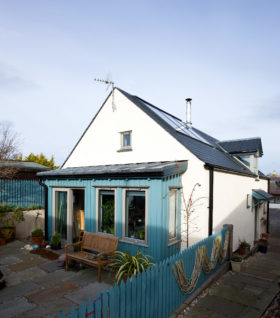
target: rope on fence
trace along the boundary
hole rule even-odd
[[[192,274],[190,279],[187,278],[184,268],[184,264],[183,261],[177,261],[173,266],[173,270],[175,278],[179,287],[183,293],[190,294],[195,287],[198,281],[202,269],[206,275],[208,274],[216,267],[217,261],[221,264],[223,263],[226,257],[228,248],[229,238],[229,231],[226,231],[225,237],[224,246],[222,246],[222,241],[221,236],[216,237],[213,242],[213,244],[210,261],[209,261],[207,253],[206,245],[199,247],[196,252],[196,258],[195,263]]]

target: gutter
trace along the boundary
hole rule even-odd
[[[208,235],[211,236],[213,232],[213,202],[214,178],[214,169],[213,167],[209,167],[209,210],[208,227]]]
[[[39,184],[44,187],[45,201],[45,239],[47,242],[48,238],[48,186],[42,182],[42,179],[39,179]]]
[[[269,233],[269,229],[270,213],[270,203],[268,199],[267,204],[267,218],[266,229],[267,233]],[[268,180],[268,193],[270,193],[270,180]]]

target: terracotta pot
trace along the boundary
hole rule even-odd
[[[7,244],[6,243],[6,239],[5,238],[1,238],[0,236],[0,246],[3,245]]]
[[[42,236],[40,237],[32,237],[33,246],[34,245],[38,245],[39,246],[43,243],[44,237]]]
[[[263,233],[262,232],[261,237],[267,239],[269,238],[269,234],[267,233]]]

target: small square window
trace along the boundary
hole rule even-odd
[[[120,141],[120,146],[121,146],[119,151],[131,151],[132,149],[132,144],[131,139],[132,131],[125,131],[120,133],[121,140]]]

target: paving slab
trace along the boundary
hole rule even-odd
[[[53,272],[62,268],[59,265],[58,267],[59,261],[55,260],[56,261],[53,261],[40,265],[40,269],[41,268],[45,271],[49,273]]]
[[[22,271],[18,271],[14,272],[10,271],[10,273],[6,274],[5,275],[5,280],[8,287],[16,285],[22,282],[27,280],[31,280],[37,277],[44,277],[46,276],[46,272],[37,267],[30,267],[32,268],[28,268]]]
[[[17,297],[12,300],[0,304],[0,311],[1,317],[6,318],[11,318],[21,314],[21,317],[24,317],[23,313],[34,308],[36,306],[35,305],[30,303],[25,299],[21,297]]]
[[[20,315],[15,316],[15,318],[51,318],[49,317],[55,318],[59,318],[60,316],[60,312],[62,311],[66,314],[70,313],[71,307],[76,304],[74,304],[70,301],[66,299],[62,298],[56,298],[49,301],[43,302],[38,306],[29,311],[24,312],[24,315],[18,314]]]
[[[185,314],[178,316],[181,318],[202,318],[200,317],[207,318],[224,318],[224,316],[212,311],[208,310],[204,308],[198,307],[194,307],[193,309]]]
[[[27,298],[30,302],[37,304],[41,304],[43,302],[50,301],[57,298],[61,297],[65,294],[71,291],[76,290],[79,288],[79,287],[71,283],[66,281],[61,281],[63,282],[58,282],[55,287],[53,287],[34,292],[35,293],[30,294]]]
[[[209,292],[209,295],[214,295],[228,300],[232,302],[247,306],[248,306],[253,302],[257,300],[257,296],[249,291],[239,289],[237,293],[235,289],[230,286],[226,285],[220,285],[214,289]]]
[[[39,277],[35,277],[31,279],[33,282],[44,287],[45,288],[54,287],[58,283],[65,280],[69,281],[76,275],[74,274],[76,273],[68,271],[67,273],[64,269],[61,269],[50,273],[49,274],[48,272],[46,276]]]
[[[242,312],[246,309],[246,306],[236,303],[220,297],[208,295],[207,297],[201,299],[198,305],[198,307],[202,307],[226,317],[234,318],[239,317]]]
[[[15,271],[22,271],[28,268],[32,265],[32,266],[36,266],[49,262],[49,260],[42,258],[39,256],[33,254],[27,253],[29,254],[23,254],[18,256],[21,260],[22,261],[15,264],[12,264],[7,266],[10,270]]]
[[[0,290],[0,303],[5,301],[10,300],[16,297],[23,296],[25,296],[31,293],[36,290],[40,290],[41,288],[40,286],[30,281],[26,281],[11,287],[5,287],[4,289]]]
[[[111,285],[103,282],[101,283],[95,282],[78,290],[71,293],[66,294],[64,297],[68,299],[77,304],[80,304],[81,302],[85,303],[87,302],[89,298],[94,300],[97,295],[111,287]]]
[[[21,262],[21,259],[17,257],[13,256],[4,256],[4,255],[0,257],[0,265],[7,265],[16,263]]]

